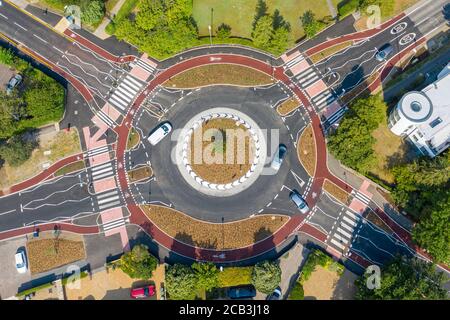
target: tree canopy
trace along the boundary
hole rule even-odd
[[[149,279],[153,276],[153,272],[156,268],[158,264],[158,260],[150,254],[146,245],[135,245],[131,251],[127,252],[123,255],[119,261],[119,266],[121,270],[134,279]]]
[[[276,287],[280,284],[281,280],[281,269],[276,261],[269,261],[265,260],[256,264],[253,270],[252,277],[252,282],[256,289],[262,293],[269,294],[273,292]]]
[[[94,1],[90,1],[85,5],[83,6],[81,16],[82,22],[90,25],[94,25],[98,23],[103,19],[105,12],[105,6],[103,1],[95,0]]]
[[[0,146],[0,157],[6,161],[10,165],[16,167],[22,164],[29,159],[34,149],[36,148],[37,144],[34,140],[27,140],[24,136],[20,135],[16,135],[11,138],[5,143]]]
[[[366,274],[356,281],[357,289],[356,298],[360,300],[429,300],[446,299],[447,295],[446,290],[442,289],[441,286],[445,279],[444,274],[436,271],[435,265],[423,261],[416,258],[410,258],[398,256],[389,263],[384,266],[381,270],[380,287],[373,289],[369,289],[367,285],[367,278],[372,275]]]
[[[329,136],[328,146],[333,155],[345,165],[361,172],[366,172],[375,160],[373,146],[375,143],[375,138],[371,135],[372,131],[376,129],[382,121],[386,120],[386,112],[387,106],[382,100],[380,96],[371,96],[364,98],[360,98],[353,102],[341,121],[335,133]]]
[[[196,275],[197,281],[197,287],[203,289],[207,291],[212,289],[218,286],[219,282],[219,271],[217,267],[213,263],[209,262],[205,263],[199,263],[195,262],[191,267]]]
[[[192,268],[181,264],[175,264],[167,268],[165,278],[167,291],[171,299],[176,300],[192,300],[196,297],[197,282],[197,278]]]

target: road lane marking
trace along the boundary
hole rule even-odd
[[[9,18],[4,15],[0,13],[0,16],[7,20],[9,20],[7,19]]]
[[[17,211],[14,209],[12,210],[0,213],[0,216],[11,213]]]
[[[332,243],[338,247],[342,250],[346,247],[334,239],[331,239],[331,243]]]
[[[28,31],[26,28],[15,22],[14,23],[15,25],[21,28],[25,31]]]
[[[32,35],[41,41],[47,44],[48,42],[42,38],[38,36],[35,34]]]

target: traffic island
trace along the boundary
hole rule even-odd
[[[301,135],[299,141],[298,139],[297,152],[299,160],[307,172],[311,177],[314,177],[317,158],[316,145],[313,130],[311,125],[308,125],[304,130]]]
[[[146,205],[140,207],[149,219],[162,231],[178,241],[188,245],[206,249],[226,250],[246,247],[270,237],[289,221],[290,217],[282,215],[262,215],[234,222],[226,223],[210,223],[194,219],[183,213],[174,209],[162,206],[154,205]]]
[[[279,115],[284,116],[285,116],[289,114],[295,110],[300,106],[300,103],[296,98],[292,97],[282,102],[276,109]]]

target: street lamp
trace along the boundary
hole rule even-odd
[[[211,25],[208,25],[209,34],[210,40],[210,44],[212,47],[212,30]]]

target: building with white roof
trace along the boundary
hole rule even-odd
[[[422,154],[434,157],[442,152],[449,147],[450,143],[450,62],[439,74],[436,81],[420,91],[412,91],[404,95],[395,108],[391,113],[389,117],[389,128],[396,135],[404,137],[413,143]]]

